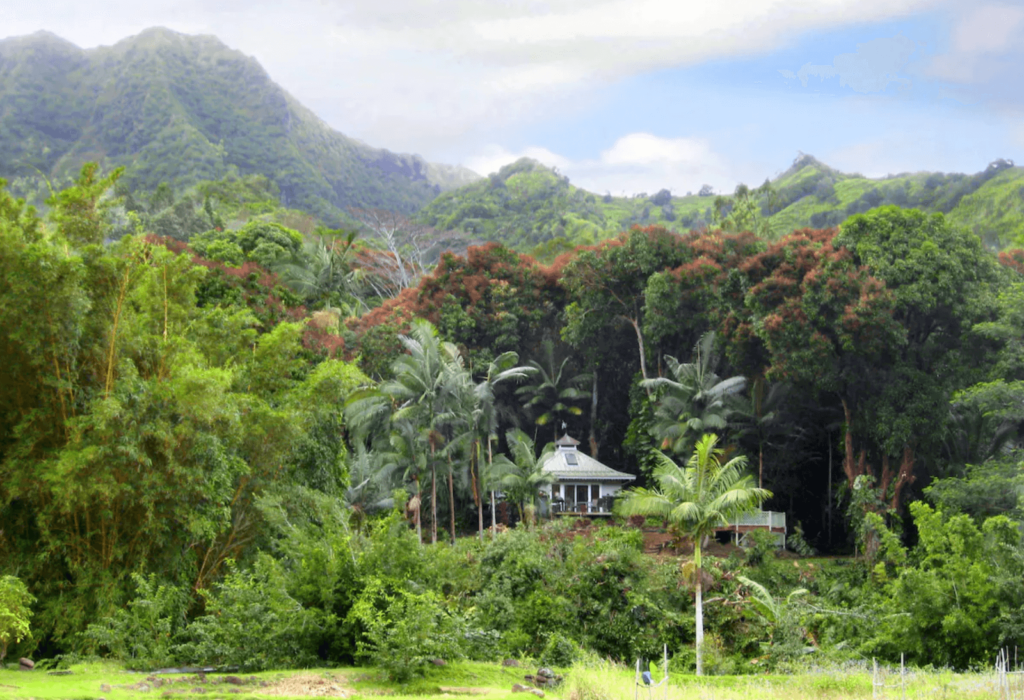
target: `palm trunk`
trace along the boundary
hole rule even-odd
[[[695,566],[696,582],[695,591],[696,595],[695,604],[696,665],[696,675],[701,677],[702,673],[703,650],[702,648],[704,639],[703,620],[702,581],[701,546],[702,536],[698,535],[694,537]]]
[[[422,524],[421,520],[422,500],[421,485],[418,474],[413,477],[416,485],[416,494],[418,502],[415,515],[415,520],[418,542],[421,546],[423,542],[422,535]]]
[[[590,439],[591,457],[596,460],[598,459],[599,444],[597,439],[596,426],[598,407],[598,378],[596,366],[593,373],[591,399]]]
[[[432,478],[431,489],[432,490],[431,509],[432,520],[431,524],[432,536],[432,544],[437,544],[437,519],[436,496],[436,476],[435,447],[433,441],[431,441],[431,474]]]
[[[763,446],[759,443],[759,488],[763,488]]]
[[[451,530],[451,539],[452,545],[455,545],[456,534],[455,529],[455,507],[453,483],[453,467],[451,463],[451,459],[449,454],[449,471],[448,475],[449,497],[450,522]]]
[[[483,542],[483,526],[482,499],[480,489],[482,485],[479,478],[480,448],[479,442],[476,442],[474,451],[472,456],[473,462],[471,465],[471,473],[473,476],[473,482],[474,498],[478,512],[478,533],[480,541]]]
[[[490,492],[491,507],[492,511],[491,524],[491,536],[492,542],[496,537],[496,515],[495,492],[492,488]],[[489,470],[492,465],[493,460],[491,439],[489,435],[488,440],[488,458]]]

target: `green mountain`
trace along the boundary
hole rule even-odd
[[[618,234],[631,226],[658,224],[680,231],[703,227],[728,218],[745,198],[768,231],[776,237],[802,227],[825,227],[839,224],[849,216],[887,203],[947,214],[952,222],[969,227],[990,247],[1002,248],[1024,235],[1024,169],[1001,159],[975,175],[928,173],[903,174],[876,179],[838,172],[809,155],[800,155],[790,168],[769,183],[771,188],[759,187],[747,195],[718,197],[708,192],[673,197],[666,189],[652,196],[618,197],[602,196],[577,188],[555,170],[524,158],[477,182],[439,196],[418,214],[422,222],[443,229],[464,231],[480,238],[499,241],[547,259],[578,244],[589,244]]]
[[[134,190],[152,191],[163,181],[180,190],[201,181],[218,180],[232,173],[265,175],[278,184],[282,206],[305,210],[329,222],[337,222],[347,206],[376,207],[412,213],[445,190],[472,182],[480,177],[465,168],[428,163],[419,156],[398,154],[372,147],[334,131],[272,81],[256,60],[229,48],[214,37],[185,35],[159,28],[149,30],[111,46],[85,50],[46,32],[0,41],[0,176],[12,180],[37,175],[36,170],[57,181],[76,171],[84,161],[98,161],[106,169],[126,165],[125,183]]]

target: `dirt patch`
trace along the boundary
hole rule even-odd
[[[489,693],[489,689],[472,687],[460,687],[440,686],[439,689],[442,694],[451,695],[485,695]]]
[[[268,686],[259,690],[260,694],[279,696],[339,697],[345,698],[353,694],[353,690],[344,686],[345,681],[344,677],[336,677],[330,674],[319,675],[311,674],[300,674],[270,683]]]
[[[674,538],[669,533],[649,530],[644,530],[644,552],[648,554],[667,556],[691,556],[693,552],[692,542],[684,541],[677,547],[672,546]],[[741,554],[745,552],[743,548],[730,543],[720,543],[712,539],[702,550],[704,554],[722,558],[726,558],[734,553]]]

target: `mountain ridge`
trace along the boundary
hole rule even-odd
[[[441,192],[480,178],[464,167],[431,163],[416,154],[401,154],[372,146],[332,129],[273,80],[259,62],[210,35],[186,35],[164,28],[151,28],[109,46],[83,49],[49,31],[0,40],[0,177],[13,178],[35,169],[49,176],[66,175],[88,160],[97,160],[107,169],[126,165],[126,183],[135,189],[152,190],[163,181],[182,189],[203,180],[217,180],[235,169],[243,175],[258,173],[271,177],[280,187],[283,205],[305,209],[332,224],[340,220],[348,206],[389,208],[411,214]]]
[[[567,177],[531,158],[522,158],[503,167],[483,180],[443,194],[425,206],[418,216],[422,222],[442,229],[455,230],[503,243],[548,260],[576,245],[597,243],[635,225],[659,224],[680,232],[725,223],[744,197],[764,227],[763,234],[773,238],[803,227],[822,228],[837,225],[853,214],[890,203],[945,214],[953,223],[969,228],[991,248],[1002,248],[1024,239],[1024,169],[1000,158],[975,175],[922,171],[869,179],[858,173],[843,173],[808,154],[800,153],[791,165],[769,181],[772,192],[748,187],[749,195],[712,193],[679,195],[666,191],[629,197],[603,196],[572,185]]]

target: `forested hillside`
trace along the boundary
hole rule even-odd
[[[697,193],[675,194],[666,190],[625,198],[591,193],[573,186],[567,178],[533,160],[524,159],[504,167],[486,179],[444,194],[424,207],[419,219],[442,229],[455,229],[508,245],[548,260],[577,245],[588,245],[613,236],[633,225],[662,225],[679,233],[713,226],[728,231],[752,230],[772,239],[798,228],[836,226],[850,216],[886,204],[947,214],[951,222],[968,227],[989,247],[1000,249],[1014,244],[1024,233],[1024,170],[1007,161],[995,161],[977,175],[930,173],[905,174],[876,179],[842,173],[809,156],[800,155],[788,170],[756,187],[739,186],[734,193],[716,194],[710,184]]]
[[[97,161],[105,171],[128,165],[124,185],[147,194],[164,182],[179,191],[202,180],[217,180],[234,171],[241,176],[259,174],[270,178],[279,189],[280,205],[304,210],[328,222],[337,223],[346,207],[380,207],[411,214],[444,190],[471,182],[478,176],[465,169],[429,163],[419,157],[373,148],[332,130],[275,83],[255,60],[227,47],[214,37],[182,35],[165,29],[151,29],[109,47],[83,50],[47,32],[0,41],[0,175],[10,180],[15,190],[31,196],[38,171],[60,183],[74,177],[84,161]]]
[[[959,669],[988,663],[999,648],[1024,644],[1024,544],[1021,537],[1024,431],[1024,251],[993,252],[951,216],[886,205],[854,214],[837,227],[733,232],[713,227],[681,234],[657,225],[630,228],[603,242],[566,251],[548,265],[493,241],[424,269],[406,245],[366,247],[352,231],[328,230],[273,207],[273,184],[255,177],[201,183],[188,197],[131,204],[115,196],[120,176],[87,164],[71,186],[51,196],[45,217],[0,189],[0,591],[8,620],[26,620],[9,647],[14,654],[105,656],[137,668],[205,664],[253,669],[328,663],[373,663],[403,682],[436,659],[530,657],[561,666],[589,653],[621,660],[656,657],[667,644],[675,668],[729,674],[871,658]],[[556,518],[541,457],[562,432],[576,437],[590,456],[638,478],[607,524]],[[708,530],[757,503],[787,515],[792,560],[775,559],[772,535],[700,556]],[[529,165],[506,178],[514,191],[541,185],[575,198],[565,182]],[[657,531],[670,550],[646,554],[643,528]]]

